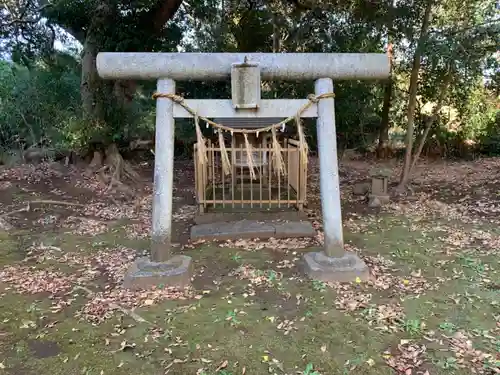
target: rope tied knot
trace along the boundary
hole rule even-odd
[[[319,95],[309,94],[307,97],[308,100],[315,104],[317,104],[321,99],[334,98],[335,98],[335,93],[331,92],[322,94]]]
[[[319,98],[315,95],[313,94],[309,94],[307,97],[308,100],[313,103],[316,104],[319,102]]]
[[[184,98],[182,96],[170,93],[161,93],[155,92],[152,96],[153,99],[163,98],[167,98],[178,104],[182,103],[184,102]]]

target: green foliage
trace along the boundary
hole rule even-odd
[[[124,104],[113,95],[113,82],[97,81],[94,94],[101,110],[92,120],[82,109],[80,94],[81,69],[79,56],[55,52],[54,41],[70,40],[89,51],[174,51],[179,47],[183,51],[230,52],[270,52],[276,48],[280,52],[383,52],[388,41],[392,44],[396,63],[393,71],[394,87],[390,111],[390,125],[403,133],[407,114],[409,72],[427,0],[388,2],[372,2],[307,0],[302,8],[295,6],[292,1],[242,2],[223,3],[219,0],[184,1],[177,11],[169,14],[167,7],[176,5],[174,1],[137,0],[108,2],[56,0],[48,4],[41,0],[18,2],[8,0],[8,11],[0,12],[0,52],[9,55],[14,62],[0,64],[0,146],[19,149],[21,140],[29,145],[46,138],[59,147],[84,147],[90,142],[127,144],[133,138],[151,138],[154,132],[154,103],[149,97],[155,86],[146,82],[135,89],[134,99]],[[432,20],[423,52],[415,127],[418,135],[422,134],[428,114],[422,110],[424,105],[436,102],[446,76],[451,73],[453,80],[446,94],[445,107],[454,109],[453,119],[442,112],[432,128],[426,148],[445,148],[448,155],[460,155],[462,145],[469,140],[475,141],[483,153],[500,153],[497,100],[499,93],[499,61],[492,56],[500,42],[500,25],[494,2],[453,0],[448,2],[436,2],[432,9]],[[340,148],[371,148],[377,141],[383,97],[383,82],[336,81],[336,122]],[[178,82],[178,92],[188,98],[230,98],[230,86],[227,82]],[[265,82],[264,98],[304,98],[314,90],[311,82]],[[176,138],[187,146],[196,140],[192,120],[176,121]],[[317,144],[314,121],[306,121],[306,134],[312,150]],[[488,83],[483,85],[482,77],[487,71],[490,76]]]
[[[37,65],[31,70],[13,63],[8,63],[1,61],[0,69],[0,146],[7,148],[20,148],[24,145],[30,146],[47,139],[57,146],[67,146],[69,141],[65,134],[66,129],[78,115],[80,106],[79,89],[79,79],[77,73],[73,71],[53,71],[42,65]]]
[[[483,133],[479,138],[480,143],[479,146],[482,153],[489,155],[500,155],[500,110],[497,110],[494,117],[488,123]]]

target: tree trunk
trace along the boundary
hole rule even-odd
[[[111,5],[103,0],[96,8],[88,29],[85,34],[85,39],[83,45],[82,71],[81,80],[81,95],[84,120],[91,126],[97,126],[102,125],[105,121],[105,104],[103,100],[106,96],[104,91],[106,86],[104,81],[100,79],[97,71],[96,58],[101,49],[102,30],[109,22],[113,11]]]
[[[116,100],[116,105],[125,106],[132,100],[136,87],[135,82],[131,80],[124,80],[118,81],[113,84],[105,82],[99,78],[96,65],[96,59],[97,55],[101,50],[101,41],[103,30],[113,24],[112,19],[113,12],[116,11],[113,4],[108,1],[101,1],[96,8],[85,36],[83,47],[81,90],[82,105],[84,113],[84,119],[93,123],[99,123],[104,122],[105,107],[110,104],[103,101],[112,97]],[[182,3],[182,0],[158,0],[152,8],[140,21],[144,21],[144,25],[147,25],[149,34],[156,35],[160,35],[166,22],[173,18]]]
[[[383,107],[381,117],[381,122],[379,132],[379,139],[377,151],[378,158],[386,158],[386,151],[388,147],[389,137],[389,133],[390,125],[389,116],[391,104],[392,91],[393,81],[391,77],[385,84],[384,92],[384,96]]]
[[[96,42],[90,34],[86,39],[83,48],[81,83],[80,92],[81,96],[84,120],[90,125],[98,123],[104,122],[104,114],[101,101],[99,99],[97,94],[99,90],[99,79],[96,66],[96,58],[98,51],[98,47]]]
[[[126,111],[133,99],[136,89],[136,83],[132,80],[105,81],[100,78],[97,71],[96,60],[97,55],[102,49],[104,36],[107,28],[111,27],[114,13],[117,7],[108,0],[100,2],[93,13],[89,26],[85,33],[83,44],[82,72],[81,79],[81,95],[84,120],[91,128],[102,128],[107,126],[108,114],[110,110],[119,111]],[[172,18],[180,7],[182,0],[157,0],[151,10],[137,22],[148,20],[147,24],[146,37],[153,38],[161,33],[166,22]],[[103,148],[109,145],[110,139],[90,139],[91,143],[101,143]],[[145,48],[149,48],[146,41]]]
[[[115,99],[117,105],[119,109],[124,110],[133,100],[136,90],[137,85],[135,80],[118,80],[114,82],[113,89],[113,95]]]
[[[445,78],[442,85],[440,94],[437,102],[434,108],[431,116],[427,119],[424,132],[421,138],[418,146],[412,161],[411,166],[408,173],[407,180],[409,180],[414,169],[417,163],[422,151],[431,128],[435,121],[442,107],[452,76],[450,71]]]
[[[105,159],[105,148],[108,143],[105,133],[102,133],[98,130],[107,128],[107,118],[106,113],[111,105],[112,85],[109,81],[105,81],[100,78],[97,71],[96,60],[97,55],[102,49],[102,39],[105,28],[110,22],[113,12],[113,7],[108,1],[101,1],[94,12],[88,28],[85,33],[85,37],[83,45],[82,71],[80,92],[81,96],[83,113],[83,119],[90,134],[87,146],[87,153],[92,159],[87,169],[86,174],[90,174],[101,168]]]
[[[388,39],[388,46],[387,50],[390,66],[390,74],[389,78],[386,83],[384,89],[384,98],[382,111],[381,116],[381,122],[379,132],[379,140],[377,150],[377,155],[379,158],[383,158],[387,157],[387,152],[389,137],[390,122],[389,117],[391,105],[392,91],[393,82],[392,75],[393,62],[392,45],[389,37]]]
[[[278,17],[275,12],[273,15],[273,53],[278,53],[280,50],[280,38],[281,40],[280,30],[278,22]]]
[[[399,185],[397,190],[404,190],[408,181],[412,157],[412,153],[414,132],[414,118],[417,101],[417,95],[419,72],[420,72],[421,58],[423,52],[424,44],[427,38],[427,34],[430,22],[433,0],[428,0],[428,2],[424,14],[420,35],[418,39],[414,56],[410,80],[409,95],[407,113],[407,124],[406,145],[406,149],[403,168]]]
[[[280,28],[278,22],[278,17],[275,9],[272,17],[273,25],[273,34],[272,38],[273,44],[273,48],[272,52],[277,54],[280,50],[280,39],[281,37],[280,32]],[[273,95],[276,100],[278,97],[279,86],[279,82],[274,81],[272,85],[274,93]]]
[[[103,161],[105,156],[102,147],[96,147],[96,145],[105,145],[105,140],[96,138],[97,134],[91,130],[105,126],[106,121],[104,110],[104,104],[99,96],[100,86],[103,84],[98,75],[96,65],[96,58],[98,51],[98,44],[91,33],[88,33],[83,46],[82,68],[80,93],[82,102],[83,116],[84,123],[90,134],[90,138],[88,138],[88,142],[85,146],[85,151],[86,157],[90,157],[91,161],[85,173],[87,175],[91,175],[103,166]]]

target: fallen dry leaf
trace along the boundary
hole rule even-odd
[[[217,368],[215,371],[217,372],[221,370],[222,369],[226,368],[228,365],[228,361],[226,360],[224,360]]]

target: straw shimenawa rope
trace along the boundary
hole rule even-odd
[[[231,173],[231,165],[228,154],[225,144],[222,130],[221,129],[217,129],[218,135],[219,146],[221,150],[221,154],[222,168],[224,174],[227,175]]]
[[[281,147],[278,141],[276,133],[276,128],[272,128],[271,130],[272,134],[272,157],[276,170],[277,174],[281,174],[285,176],[286,172],[285,164],[281,150]]]
[[[198,150],[197,154],[200,165],[205,165],[206,162],[208,162],[208,158],[206,150],[206,145],[205,140],[201,131],[199,124],[199,116],[195,114],[194,113],[195,125],[195,129],[197,138]]]
[[[286,170],[280,144],[277,139],[277,135],[276,130],[289,122],[295,120],[299,139],[299,149],[302,164],[308,164],[308,146],[305,137],[302,125],[301,116],[308,108],[322,99],[335,97],[335,93],[327,93],[319,95],[315,95],[311,94],[307,96],[308,101],[298,110],[296,114],[285,119],[277,123],[262,128],[254,129],[237,129],[219,124],[205,117],[199,115],[191,108],[187,105],[183,97],[175,94],[157,92],[152,95],[152,99],[167,98],[178,104],[194,117],[198,147],[198,161],[203,166],[208,160],[206,149],[206,144],[199,123],[200,119],[212,127],[217,130],[218,136],[219,147],[221,151],[222,166],[224,174],[231,174],[231,163],[224,142],[223,131],[230,132],[232,136],[234,133],[243,134],[247,158],[247,165],[250,170],[251,179],[255,179],[255,166],[253,156],[252,147],[248,139],[249,134],[257,134],[257,138],[260,132],[272,132],[272,158],[275,170],[279,174],[285,174]]]
[[[247,133],[243,133],[244,139],[245,149],[247,157],[247,168],[248,166],[250,172],[250,176],[253,180],[256,178],[254,161],[253,158],[253,153],[251,144],[249,142]]]

